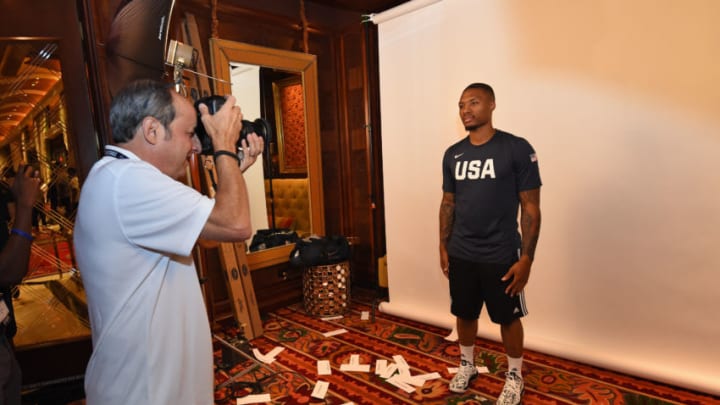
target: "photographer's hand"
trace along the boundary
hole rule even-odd
[[[211,115],[206,105],[200,104],[198,108],[201,114],[201,119],[206,131],[212,140],[214,150],[218,151],[222,150],[227,151],[236,152],[236,146],[242,127],[242,122],[243,116],[240,107],[235,105],[236,100],[234,96],[228,96],[225,102],[222,106],[216,113]]]
[[[248,134],[247,139],[241,141],[242,145],[243,158],[241,161],[240,168],[243,172],[252,165],[256,161],[258,156],[263,153],[264,147],[264,139],[253,132],[253,133]]]
[[[242,127],[242,114],[240,108],[235,105],[235,100],[234,96],[228,96],[222,107],[211,116],[206,105],[200,104],[198,107],[203,125],[211,139],[215,153],[214,163],[217,173],[217,187],[215,197],[215,205],[201,233],[199,238],[221,241],[233,242],[248,239],[252,233],[248,193],[242,173],[238,170],[237,143]]]

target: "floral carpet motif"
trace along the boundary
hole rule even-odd
[[[316,404],[339,405],[351,402],[355,404],[446,404],[451,405],[492,404],[503,388],[506,365],[504,352],[500,343],[478,338],[476,342],[476,364],[487,367],[489,371],[475,379],[465,394],[454,394],[447,389],[452,376],[446,368],[457,366],[459,355],[457,344],[443,339],[451,331],[377,312],[374,321],[360,319],[361,312],[373,310],[370,306],[354,301],[351,310],[343,318],[329,321],[307,315],[300,304],[271,312],[264,321],[264,334],[248,343],[264,354],[279,346],[284,348],[272,364],[261,366],[243,356],[233,359],[216,341],[216,386],[223,386],[216,391],[216,403],[223,405],[236,404],[236,398],[252,393],[269,393],[273,404]],[[720,404],[720,397],[695,392],[645,380],[531,351],[525,351],[523,374],[525,385],[524,404],[606,404],[610,405],[699,404]],[[411,393],[400,390],[374,373],[375,361],[381,358],[393,363],[393,356],[400,354],[410,366],[412,375],[438,372],[442,378],[428,381]],[[341,371],[339,366],[350,362],[351,355],[359,355],[360,364],[371,364],[370,373]],[[324,401],[310,396],[317,380],[329,382],[329,389]],[[318,376],[317,370],[317,360],[330,360],[333,374]],[[238,336],[238,329],[227,328],[214,333],[225,340]],[[347,332],[327,338],[322,334],[344,328]]]
[[[74,266],[72,258],[70,245],[64,237],[57,237],[53,235],[43,234],[36,237],[30,257],[28,274],[25,279],[30,279],[44,276],[52,274],[58,274],[63,271],[63,268],[70,268]]]

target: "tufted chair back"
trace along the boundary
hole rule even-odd
[[[273,179],[273,187],[275,211],[275,226],[278,228],[290,228],[296,231],[301,237],[306,234],[310,234],[310,205],[308,179],[306,178],[298,179],[292,178],[290,179]],[[270,217],[271,211],[269,193],[267,193],[266,197],[268,214]],[[268,180],[265,180],[266,192],[269,190]]]

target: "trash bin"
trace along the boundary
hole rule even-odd
[[[342,315],[348,311],[350,306],[350,272],[349,261],[344,261],[333,264],[305,267],[303,274],[303,298],[305,311],[310,315],[322,317]]]

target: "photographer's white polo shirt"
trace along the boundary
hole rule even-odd
[[[74,232],[74,239],[77,261],[86,292],[92,331],[93,351],[85,377],[87,405],[135,404],[212,404],[214,379],[211,336],[205,307],[191,253],[193,247],[214,205],[214,201],[162,173],[130,152],[121,148],[107,147],[121,153],[120,158],[106,156],[94,165],[82,188]]]

